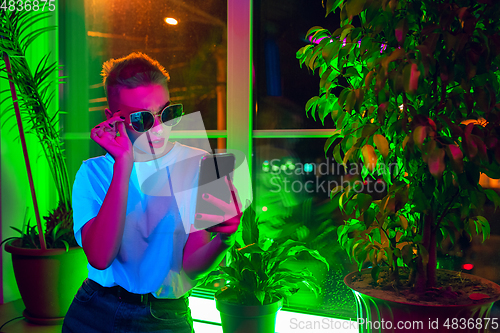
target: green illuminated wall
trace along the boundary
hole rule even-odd
[[[68,173],[72,184],[76,173],[81,165],[82,161],[89,158],[90,131],[89,118],[89,88],[88,84],[89,70],[89,59],[87,43],[87,33],[85,25],[85,9],[84,0],[59,0],[59,49],[60,53],[59,60],[63,68],[63,75],[69,76],[60,90],[60,101],[61,109],[68,112],[60,117],[64,127],[64,147],[66,151]]]

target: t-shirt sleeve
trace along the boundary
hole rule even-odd
[[[89,174],[89,168],[87,164],[89,162],[84,162],[76,174],[72,192],[72,201],[74,229],[75,238],[78,244],[82,246],[81,230],[88,221],[97,216],[103,201],[97,194],[94,187],[91,182],[91,178]]]

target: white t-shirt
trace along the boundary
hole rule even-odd
[[[186,146],[176,142],[171,150],[164,156],[156,160],[145,162],[135,162],[130,177],[124,233],[119,251],[112,264],[106,270],[99,270],[88,264],[89,278],[106,287],[119,285],[130,292],[139,294],[152,293],[158,298],[179,298],[195,286],[197,282],[188,278],[182,269],[183,250],[189,234],[190,227],[194,222],[199,169],[199,161],[206,151]],[[97,216],[112,180],[114,160],[110,154],[85,160],[77,173],[73,184],[72,201],[75,237],[78,244],[82,247],[81,230],[85,223]]]

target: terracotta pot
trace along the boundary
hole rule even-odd
[[[222,326],[224,333],[275,333],[275,328],[277,312],[282,306],[282,300],[277,302],[261,306],[248,306],[222,301],[216,299],[216,306],[220,313]]]
[[[495,301],[499,300],[500,296],[476,301],[471,300],[470,304],[460,305],[430,305],[413,302],[400,302],[378,298],[364,294],[351,287],[352,277],[360,272],[354,272],[349,274],[344,278],[344,282],[353,292],[357,300],[358,324],[364,320],[364,325],[359,325],[359,333],[391,333],[402,332],[406,333],[439,332],[451,332],[484,333],[490,332],[490,329],[500,328],[500,320],[491,318],[490,311]],[[462,276],[480,282],[493,288],[500,293],[500,286],[486,279],[472,275],[462,273]],[[370,274],[370,270],[363,270],[361,274]],[[489,323],[489,329],[484,329],[487,322]],[[371,326],[366,324],[369,320],[372,324]]]
[[[19,247],[20,239],[7,242],[4,249],[12,255],[14,272],[20,293],[26,308],[23,313],[26,319],[34,323],[52,325],[62,322],[76,293],[88,274],[87,266],[88,262],[82,247],[71,247],[67,253],[64,249],[29,249]]]

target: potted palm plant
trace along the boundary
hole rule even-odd
[[[251,205],[244,213],[242,220],[241,237],[228,252],[227,265],[214,275],[209,275],[203,283],[208,284],[222,279],[225,285],[215,295],[217,308],[220,312],[223,332],[268,333],[275,333],[275,322],[277,313],[289,296],[297,292],[299,288],[305,286],[317,295],[322,291],[312,273],[305,267],[300,271],[293,271],[284,267],[287,262],[296,261],[299,254],[305,253],[315,260],[324,264],[328,270],[329,265],[319,253],[304,246],[304,243],[292,240],[288,240],[283,243],[278,243],[259,232],[259,221]]]
[[[26,308],[23,314],[29,320],[39,323],[54,323],[62,321],[77,290],[86,275],[81,268],[86,266],[86,258],[84,252],[77,244],[74,237],[71,203],[71,188],[62,147],[57,128],[59,111],[49,115],[49,106],[55,95],[55,85],[60,79],[53,80],[59,68],[57,62],[51,63],[48,54],[42,57],[35,71],[29,68],[26,54],[29,47],[40,35],[56,28],[49,26],[33,30],[33,25],[48,19],[53,12],[11,11],[4,10],[0,16],[0,48],[5,64],[2,69],[10,84],[9,95],[1,104],[12,101],[12,105],[3,110],[2,117],[11,117],[11,111],[14,110],[24,155],[35,210],[36,224],[31,226],[25,215],[25,222],[22,229],[11,227],[21,233],[19,237],[14,237],[4,240],[1,244],[6,243],[5,249],[12,254],[15,277]],[[59,205],[43,218],[46,220],[44,233],[39,215],[25,140],[23,125],[28,126],[26,133],[36,135],[47,159],[51,173],[57,189]]]
[[[306,36],[312,42],[296,52],[299,62],[320,75],[319,94],[307,102],[306,113],[324,120],[330,116],[337,128],[325,145],[325,153],[332,151],[335,160],[352,171],[350,181],[332,190],[331,197],[350,218],[338,230],[338,241],[361,269],[368,263],[370,270],[349,274],[344,281],[357,292],[359,314],[379,323],[382,315],[389,315],[394,326],[398,320],[423,320],[426,329],[435,329],[427,323],[439,323],[439,332],[455,330],[482,332],[499,325],[492,322],[486,323],[493,302],[500,299],[500,287],[489,281],[457,272],[437,270],[437,251],[443,241],[449,238],[453,243],[460,234],[488,239],[491,228],[483,214],[487,199],[500,206],[500,198],[494,190],[484,188],[478,183],[481,172],[494,179],[500,178],[500,68],[500,22],[496,19],[500,11],[500,2],[488,0],[467,1],[457,0],[420,1],[398,0],[324,0],[327,15],[339,9],[341,25],[333,32],[317,26],[310,29]],[[380,178],[379,193],[366,193],[363,189],[364,181],[370,177]],[[399,331],[394,327],[379,328],[381,332]],[[388,300],[388,292],[394,292],[394,299]],[[423,305],[423,312],[419,312],[417,305]]]

